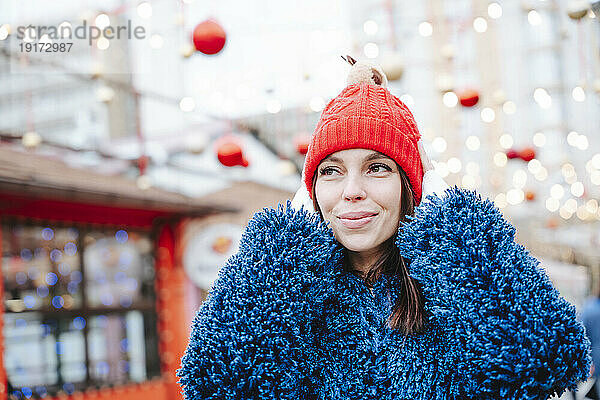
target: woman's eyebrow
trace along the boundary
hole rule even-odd
[[[326,157],[321,161],[323,161],[340,162],[341,164],[342,160],[336,157],[330,155]]]
[[[369,161],[377,159],[388,159],[390,158],[385,155],[380,153],[373,153],[366,157],[364,161]]]
[[[383,154],[379,153],[372,153],[366,157],[365,158],[363,162],[365,162],[377,159],[385,159],[390,160],[388,159],[390,158]],[[325,161],[336,162],[343,163],[343,160],[334,156],[329,155],[322,160]]]

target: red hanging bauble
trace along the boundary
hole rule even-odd
[[[212,19],[205,20],[207,21],[202,22],[196,26],[193,32],[193,42],[196,50],[208,55],[219,53],[224,47],[226,40],[226,34],[221,25]]]
[[[519,153],[519,157],[523,160],[527,162],[528,162],[535,158],[535,150],[531,148],[525,148]]]
[[[510,149],[506,151],[506,155],[508,159],[512,159],[519,158],[519,152],[513,149]]]
[[[459,93],[459,100],[461,105],[465,107],[472,107],[476,105],[478,103],[479,99],[479,94],[476,90],[470,89],[466,89]]]
[[[233,142],[229,141],[228,142],[224,142],[218,146],[217,151],[217,155],[218,159],[224,166],[231,167],[239,165],[246,167],[250,164],[245,158],[242,151],[241,147],[237,144]]]
[[[558,219],[554,217],[550,217],[546,222],[546,227],[550,229],[554,229],[558,227],[559,223],[559,221]]]
[[[137,163],[140,175],[144,175],[146,171],[147,167],[149,163],[149,158],[147,155],[143,155],[138,158]]]
[[[309,135],[299,135],[294,138],[294,145],[298,153],[305,155],[307,154],[309,145],[311,140],[311,136]]]
[[[527,191],[525,194],[525,197],[527,201],[531,201],[535,200],[536,194],[535,196],[535,192],[531,191]]]

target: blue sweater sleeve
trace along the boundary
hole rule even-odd
[[[415,216],[401,226],[397,243],[403,256],[411,260],[410,273],[421,285],[426,302],[426,314],[437,321],[453,343],[452,358],[457,360],[455,373],[464,380],[464,395],[469,398],[486,399],[547,399],[550,395],[563,393],[566,388],[574,389],[578,382],[587,378],[590,367],[590,345],[582,325],[577,321],[575,307],[561,297],[535,258],[521,245],[514,241],[515,228],[503,218],[502,214],[491,201],[472,191],[455,187],[446,190],[442,196],[427,196],[431,201],[416,208]]]
[[[332,241],[322,240],[332,235],[324,235],[325,225],[303,210],[295,212],[288,201],[286,208],[280,204],[277,209],[263,209],[250,220],[241,239],[238,252],[229,259],[219,272],[218,277],[192,323],[191,337],[177,374],[186,400],[211,399],[299,399],[306,388],[304,380],[307,375],[310,329],[307,319],[309,302],[304,297],[314,277],[311,267],[325,263],[324,255],[331,254]]]

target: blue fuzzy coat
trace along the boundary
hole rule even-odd
[[[372,294],[359,278],[343,270],[341,263],[342,250],[329,227],[313,214],[292,209],[290,203],[254,214],[242,236],[239,251],[227,261],[193,322],[190,341],[178,373],[186,399],[325,399],[413,399],[546,399],[586,379],[591,365],[590,345],[582,325],[576,320],[576,308],[561,297],[535,259],[524,247],[514,241],[515,228],[505,220],[494,204],[474,191],[452,187],[439,197],[431,195],[416,208],[415,216],[399,228],[396,243],[401,255],[410,261],[410,274],[420,283],[425,298],[426,332],[406,337],[384,324],[396,297],[397,278],[384,274],[377,282]]]

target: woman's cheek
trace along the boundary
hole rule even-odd
[[[335,205],[336,193],[337,188],[333,185],[325,183],[318,188],[321,190],[317,190],[317,198],[322,211],[330,214],[332,209]]]

